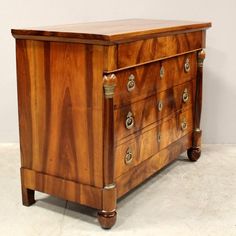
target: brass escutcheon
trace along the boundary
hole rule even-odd
[[[185,119],[185,117],[181,123],[181,128],[183,131],[187,129],[187,123]]]
[[[161,132],[158,132],[157,136],[157,140],[159,144],[161,141]]]
[[[190,71],[190,62],[189,58],[187,58],[184,65],[184,69],[186,73]]]
[[[165,73],[164,68],[165,67],[161,66],[160,71],[160,78],[162,79],[163,78]]]
[[[134,125],[134,118],[132,112],[129,112],[127,115],[125,125],[126,123],[126,128],[129,129],[131,129]]]
[[[131,163],[133,159],[133,154],[131,148],[130,147],[126,150],[126,154],[124,160],[126,165]]]
[[[188,101],[189,97],[187,88],[185,88],[183,93],[182,98],[183,102],[186,103]]]
[[[127,85],[127,89],[130,93],[133,89],[134,91],[135,85],[135,76],[132,74],[131,74],[128,79]]]
[[[158,111],[161,111],[163,108],[163,102],[161,101],[159,101],[157,107],[158,105]]]

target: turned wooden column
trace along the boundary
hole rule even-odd
[[[114,161],[115,163],[114,156],[114,124],[113,99],[116,83],[116,77],[113,73],[108,75],[104,75],[103,81],[104,91],[104,139],[104,184],[102,202],[102,209],[98,213],[98,219],[102,227],[108,229],[114,225],[116,221],[116,202],[117,196],[116,186],[114,182]]]
[[[201,142],[202,130],[200,129],[200,125],[202,106],[202,94],[203,68],[203,64],[205,57],[205,52],[206,51],[202,50],[198,52],[197,59],[197,71],[196,90],[195,98],[194,113],[194,122],[193,139],[192,146],[188,151],[188,156],[191,161],[197,161],[199,158],[201,154]]]

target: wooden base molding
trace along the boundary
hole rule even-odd
[[[49,194],[60,198],[92,207],[98,209],[102,209],[102,189],[91,186],[78,183],[60,178],[41,173],[32,170],[21,168],[21,174],[23,185],[23,189],[31,190],[35,190]]]

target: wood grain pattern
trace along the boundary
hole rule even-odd
[[[191,147],[192,143],[191,139],[192,137],[192,133],[189,133],[180,139],[169,146],[158,153],[154,155],[129,171],[122,175],[118,178],[116,179],[117,187],[117,193],[118,199],[129,191],[137,186],[146,180],[151,176],[157,172],[159,170],[173,161],[183,152],[187,149]]]
[[[159,59],[167,57],[177,55],[175,54],[185,53],[205,47],[203,39],[204,31],[199,31],[195,32],[173,35],[160,37],[142,40],[118,45],[118,64],[117,68],[127,67],[133,65],[141,64],[142,63]]]
[[[147,98],[138,102],[130,104],[130,105],[114,110],[114,116],[115,142],[118,143],[123,138],[133,133],[138,132],[145,127],[160,120],[174,112],[183,108],[186,108],[192,105],[195,90],[196,80],[192,80],[188,82],[171,88],[155,95]],[[134,120],[134,124],[133,128],[129,129],[126,128],[125,123],[127,116],[128,112],[132,112]],[[183,102],[183,94],[186,88],[187,89],[189,98],[187,102]],[[158,110],[158,104],[161,103],[163,107],[161,111]]]
[[[196,161],[200,155],[201,136],[200,123],[202,100],[202,65],[205,55],[202,50],[205,45],[206,30],[212,24],[181,21],[173,21],[131,19],[118,21],[77,24],[61,26],[11,30],[16,40],[17,77],[21,156],[21,183],[23,205],[30,206],[35,202],[34,195],[36,190],[98,209],[98,220],[102,227],[108,229],[115,225],[117,214],[117,199],[144,181],[159,170],[176,159],[179,154],[187,150],[190,161]],[[129,111],[135,119],[135,124],[129,131],[125,127],[125,121]],[[188,100],[183,102],[183,94],[188,92]],[[131,81],[127,88],[127,80]],[[158,104],[163,104],[160,110]]]
[[[128,141],[116,147],[115,152],[115,158],[116,162],[115,169],[115,179],[121,175],[131,169],[158,152],[188,133],[192,132],[193,126],[193,121],[192,110],[191,108],[183,112],[179,111],[172,116],[164,122],[156,123],[156,126],[149,131],[143,132],[135,138]],[[124,158],[129,147],[133,154],[133,159],[131,163],[125,164]],[[185,120],[187,124],[187,128],[184,130],[181,129],[181,123]],[[160,140],[158,140],[158,136],[160,133]]]
[[[130,104],[148,97],[157,93],[173,87],[177,85],[196,78],[197,68],[197,54],[198,53],[194,52],[183,55],[151,63],[133,68],[120,71],[116,72],[115,74],[117,78],[116,92],[114,98],[114,103],[115,109],[125,105]],[[127,91],[127,85],[129,77],[132,73],[135,77],[135,88],[131,91]],[[190,70],[187,74],[184,70],[184,65],[188,57],[190,64]],[[160,69],[162,66],[164,69],[164,75],[162,79],[160,77]]]
[[[57,177],[52,176],[45,174],[40,173],[33,170],[30,170],[25,168],[21,168],[21,175],[24,183],[23,187],[27,189],[35,190],[59,197],[63,199],[75,202],[92,207],[97,209],[101,209],[102,205],[101,198],[102,200],[102,189],[78,183],[73,181],[67,180]]]
[[[103,48],[99,46],[93,46],[78,44],[67,44],[63,43],[17,40],[17,68],[20,134],[22,166],[39,172],[43,173],[94,186],[103,187],[103,134],[102,105],[103,92],[101,79],[103,63]]]
[[[117,69],[117,47],[116,45],[112,45],[110,46],[104,46],[104,71],[112,71]]]
[[[128,19],[124,20],[119,20],[99,22],[81,23],[76,24],[42,27],[33,28],[25,29],[13,29],[12,33],[15,38],[25,38],[26,35],[28,39],[49,40],[62,40],[70,42],[74,38],[73,42],[78,42],[89,43],[101,43],[105,44],[112,43],[116,43],[129,40],[135,40],[146,37],[153,37],[157,35],[166,34],[176,33],[182,31],[190,31],[204,29],[211,27],[211,23],[206,23],[186,21],[145,19]]]

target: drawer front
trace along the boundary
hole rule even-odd
[[[180,111],[171,116],[170,118],[159,124],[158,124],[153,128],[140,134],[140,135],[116,147],[115,152],[115,178],[116,178],[148,158],[157,153],[178,139],[191,132],[193,128],[193,124],[192,109],[190,108],[183,112]]]
[[[184,55],[167,59],[137,67],[120,71],[116,73],[117,80],[117,84],[115,92],[114,100],[114,104],[115,108],[129,104],[143,99],[156,93],[165,90],[174,86],[196,78],[197,64],[196,60],[197,56],[195,52]],[[186,68],[190,68],[187,71]]]
[[[143,100],[118,109],[114,110],[114,115],[115,125],[114,123],[115,131],[115,138],[116,142],[129,135],[136,132],[149,125],[163,118],[180,109],[189,107],[193,102],[194,97],[196,80],[192,80],[185,83],[166,90],[162,92]]]
[[[118,68],[128,67],[131,66],[166,57],[174,56],[178,54],[182,54],[191,51],[203,48],[205,47],[205,31],[198,31],[194,32],[178,34],[142,40],[137,41],[118,45]]]

